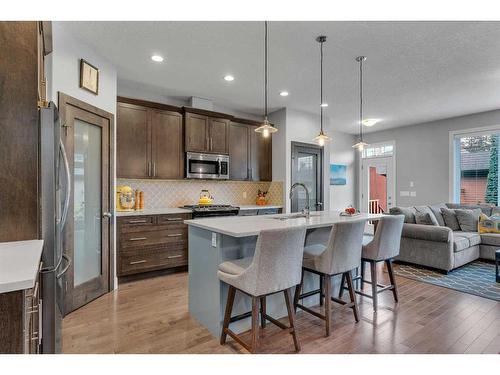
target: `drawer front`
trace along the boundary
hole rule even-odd
[[[118,224],[121,226],[150,226],[154,225],[154,216],[132,216],[130,217],[118,217]]]
[[[129,233],[122,233],[120,236],[120,249],[124,249],[138,247],[179,243],[187,243],[187,230],[186,226],[181,228],[163,229],[157,230],[133,232]]]
[[[160,269],[187,265],[188,261],[188,256],[187,249],[183,246],[178,245],[169,248],[143,249],[136,249],[125,251],[120,255],[119,274],[121,276]]]
[[[183,221],[191,219],[191,214],[173,214],[169,215],[159,215],[158,218],[158,224],[165,225],[176,225],[183,224]]]

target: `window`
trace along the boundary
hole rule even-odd
[[[394,152],[394,146],[392,142],[390,143],[389,143],[372,144],[368,146],[363,150],[362,157],[363,158],[385,157],[392,156]]]
[[[455,178],[454,195],[454,200],[463,204],[487,204],[498,205],[498,148],[500,137],[500,132],[490,132],[479,134],[468,134],[456,135],[454,139]]]

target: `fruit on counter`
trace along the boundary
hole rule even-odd
[[[344,209],[345,213],[350,214],[348,215],[352,215],[356,213],[357,211],[354,207],[350,206]]]

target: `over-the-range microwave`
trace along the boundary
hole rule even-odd
[[[191,179],[229,179],[229,156],[227,155],[208,154],[200,153],[186,152],[186,178]]]

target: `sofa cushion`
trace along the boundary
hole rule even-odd
[[[416,211],[415,216],[416,224],[439,226],[435,217],[431,216],[431,214],[426,212],[422,212]]]
[[[453,246],[454,252],[458,252],[466,249],[470,247],[469,245],[469,241],[466,237],[458,236],[454,236],[453,239]]]
[[[391,207],[389,211],[390,215],[404,215],[404,223],[409,223],[414,224],[416,223],[415,218],[415,213],[416,211],[414,207],[401,207],[395,206],[397,207]]]
[[[447,208],[442,208],[441,211],[442,214],[444,219],[445,225],[447,227],[454,231],[461,230],[459,223],[455,214],[455,210]]]
[[[476,232],[475,232],[456,231],[452,233],[454,237],[458,237],[467,238],[469,242],[469,246],[473,246],[481,244],[481,236]]]
[[[460,226],[460,229],[465,232],[477,232],[478,228],[478,222],[481,211],[478,207],[477,209],[455,209],[455,214]]]
[[[493,215],[492,214],[492,210],[493,206],[487,204],[471,205],[467,205],[456,203],[446,203],[446,206],[451,209],[475,209],[479,208],[485,214],[489,216]]]
[[[440,203],[438,204],[437,204],[429,206],[430,210],[433,212],[436,219],[440,227],[441,226],[445,226],[445,224],[443,216],[441,212],[442,207],[443,208],[447,208],[447,207],[444,203]]]
[[[419,216],[421,221],[422,219],[426,222],[421,222],[421,224],[431,225],[435,225],[438,226],[439,224],[434,214],[431,209],[427,206],[414,206],[416,212],[415,215],[416,223],[419,224],[417,220],[417,213],[423,214],[427,214],[426,216],[420,215]]]
[[[494,246],[498,246],[500,249],[500,234],[489,233],[485,233],[480,235],[481,239],[481,244],[485,245]]]
[[[419,240],[441,242],[446,243],[450,242],[452,237],[452,233],[451,229],[446,227],[432,226],[405,223],[403,226],[402,237]]]

